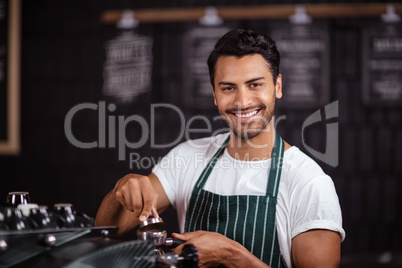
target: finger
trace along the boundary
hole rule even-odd
[[[172,233],[172,236],[175,238],[186,241],[187,240],[185,235],[184,234],[176,233]]]
[[[138,216],[142,209],[142,203],[141,192],[137,185],[135,179],[131,178],[132,179],[128,179],[123,183],[122,183],[117,192],[117,195],[119,195],[120,203],[128,210],[135,213],[136,216]]]
[[[140,219],[144,219],[143,218],[147,219],[152,211],[156,211],[157,194],[154,190],[150,181],[148,177],[142,177],[144,178],[140,178],[140,182],[142,185],[142,190],[143,188],[142,195],[142,199],[143,205],[141,213]],[[155,215],[154,213],[154,217],[159,217],[157,211]]]
[[[126,183],[129,178],[129,177],[127,174],[126,176],[119,180],[117,182],[113,190],[115,199],[125,208],[129,210],[132,210],[130,203],[131,205],[131,203],[129,199],[128,200],[128,195],[126,192]]]
[[[135,180],[131,181],[130,182],[130,187],[127,199],[128,199],[128,206],[129,210],[133,212],[136,217],[140,216],[143,209],[143,203],[142,192],[139,185],[138,184]]]
[[[176,254],[179,255],[182,253],[182,250],[185,244],[182,244],[174,248],[169,249]]]
[[[170,250],[179,255],[181,254],[184,247],[188,242],[185,241],[185,242],[175,247],[171,248],[170,249]],[[172,234],[173,237],[184,241],[180,235],[181,234],[173,233]]]
[[[177,233],[172,233],[172,236],[181,240],[187,241],[194,238],[199,236],[202,235],[202,232],[196,231],[197,232],[193,232]]]
[[[154,199],[154,203],[153,205],[152,212],[154,217],[158,218],[160,217],[158,212],[157,209],[157,198],[158,196],[156,192],[156,195]]]
[[[158,213],[156,208],[156,204],[155,204],[153,209],[152,209],[154,217],[159,218],[160,217]]]
[[[115,199],[125,208],[127,208],[127,205],[124,197],[121,191],[119,190],[115,192]]]

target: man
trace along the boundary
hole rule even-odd
[[[279,71],[280,57],[273,40],[266,35],[247,30],[233,30],[222,37],[208,58],[208,62],[215,105],[230,128],[230,133],[185,142],[176,147],[167,154],[148,176],[130,174],[119,180],[114,188],[104,199],[96,217],[95,225],[118,225],[120,235],[133,228],[148,217],[152,209],[156,215],[171,205],[177,209],[181,233],[173,236],[195,245],[199,253],[200,265],[210,266],[243,267],[336,267],[340,259],[340,244],[345,236],[338,199],[332,181],[315,162],[296,148],[283,141],[274,128],[273,114],[276,100],[282,97],[282,77]],[[186,161],[186,166],[175,165],[179,159]],[[174,250],[181,252],[182,245]]]

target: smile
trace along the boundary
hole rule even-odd
[[[236,116],[240,118],[249,118],[255,115],[260,111],[258,110],[256,110],[245,114],[235,113],[233,114]]]

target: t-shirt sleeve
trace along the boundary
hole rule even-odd
[[[178,179],[177,174],[179,169],[180,163],[178,158],[181,146],[180,145],[174,148],[157,163],[152,170],[152,171],[158,178],[161,183],[164,190],[169,200],[171,205],[176,209],[176,203],[177,181]]]
[[[293,214],[294,219],[292,226],[292,238],[301,233],[313,229],[325,229],[334,231],[339,233],[343,241],[345,237],[345,232],[342,226],[342,216],[338,198],[332,179],[326,175],[322,175],[309,180],[306,184],[304,184],[296,198]]]

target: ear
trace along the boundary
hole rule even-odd
[[[215,91],[214,87],[212,85],[211,83],[211,85],[213,92],[214,102],[215,106],[217,106],[217,102],[216,98]]]
[[[276,98],[280,99],[281,97],[282,99],[282,76],[280,73],[277,78],[277,79],[275,87],[275,94]]]

